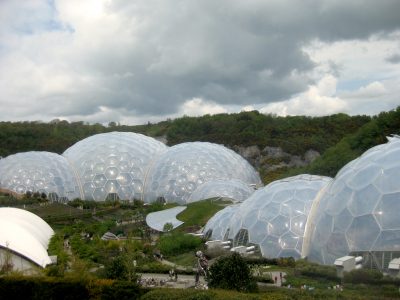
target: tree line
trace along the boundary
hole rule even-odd
[[[110,122],[107,126],[100,124],[90,124],[82,122],[53,121],[49,123],[37,122],[0,122],[0,156],[5,156],[19,152],[30,151],[49,151],[57,153],[61,153],[75,143],[87,137],[95,134],[116,131],[135,132],[154,137],[166,136],[169,146],[184,142],[201,141],[222,144],[228,147],[257,145],[262,149],[267,146],[280,147],[287,153],[302,156],[307,150],[314,149],[323,155],[306,168],[283,170],[279,176],[283,177],[304,172],[323,175],[334,176],[339,169],[349,161],[357,157],[371,147],[386,142],[387,135],[400,133],[400,105],[398,108],[375,116],[358,115],[352,116],[341,113],[323,117],[291,116],[283,117],[262,114],[256,111],[228,114],[206,115],[199,117],[190,117],[186,116],[172,120],[168,120],[153,124],[149,123],[142,125],[129,126]]]
[[[313,149],[321,153],[338,142],[346,135],[354,132],[367,123],[371,121],[371,116],[349,116],[345,114],[339,114],[323,117],[314,117],[296,116],[280,117],[272,115],[265,115],[255,111],[232,114],[207,115],[200,117],[184,117],[173,120],[169,120],[157,123],[132,126],[121,125],[111,121],[107,127],[101,124],[90,124],[82,122],[74,122],[60,121],[47,123],[39,122],[0,122],[0,157],[27,151],[46,151],[61,153],[75,143],[87,137],[95,134],[113,131],[127,131],[145,134],[152,137],[165,136],[169,145],[192,141],[206,141],[225,145],[231,147],[237,145],[244,146],[257,145],[261,147],[270,146],[279,146],[286,152],[300,155],[309,149]]]

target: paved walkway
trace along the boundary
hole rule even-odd
[[[163,286],[177,288],[187,288],[195,286],[195,275],[183,275],[179,274],[176,282],[171,280],[170,279],[169,274],[149,273],[139,273],[142,280],[142,284],[148,286],[153,287]],[[205,285],[204,277],[200,277],[200,284]]]
[[[286,280],[285,278],[286,274],[285,272],[273,271],[269,272],[265,272],[262,274],[269,274],[274,282],[276,283],[272,284],[270,284],[276,286],[281,287],[282,285]]]

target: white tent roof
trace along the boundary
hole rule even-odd
[[[51,237],[54,233],[53,229],[42,219],[36,215],[26,210],[8,207],[3,207],[5,208],[0,208],[0,219],[5,220],[12,220],[19,225],[27,230],[38,240],[39,240],[43,247],[47,249],[48,244]]]
[[[0,208],[0,247],[7,248],[27,258],[40,266],[45,267],[46,265],[51,263],[51,261],[46,250],[50,239],[54,232],[48,224],[36,215],[21,209],[11,208]]]

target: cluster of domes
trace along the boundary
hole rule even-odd
[[[234,246],[241,245],[256,245],[261,254],[266,257],[292,256],[296,258],[305,257],[312,261],[324,264],[332,264],[336,259],[349,254],[361,255],[370,260],[370,264],[382,269],[386,268],[389,261],[400,254],[400,187],[399,183],[400,173],[400,137],[389,138],[388,143],[371,148],[360,157],[352,161],[342,168],[333,180],[323,177],[303,175],[276,181],[257,191],[238,206],[228,207],[216,214],[206,225],[204,231],[205,236],[212,239],[231,240]]]
[[[92,136],[78,142],[69,148],[61,155],[48,152],[28,152],[12,155],[0,160],[0,188],[20,194],[37,192],[46,194],[51,201],[67,201],[76,198],[99,201],[112,200],[143,200],[149,203],[159,200],[183,204],[204,199],[203,197],[228,197],[241,201],[255,190],[248,186],[262,184],[259,175],[247,161],[239,155],[223,146],[204,142],[185,143],[169,147],[154,139],[141,134],[126,132],[111,132]],[[212,193],[208,187],[201,186],[206,183],[217,188]],[[195,192],[194,198],[190,196]]]

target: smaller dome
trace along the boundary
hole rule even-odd
[[[231,218],[235,213],[240,205],[230,205],[219,211],[208,221],[204,228],[203,232],[206,238],[212,240],[226,240],[229,234],[228,227]]]
[[[229,228],[229,239],[232,239],[234,246],[251,244],[258,245],[262,255],[267,258],[288,257],[300,258],[301,257],[304,232],[310,210],[314,199],[320,190],[329,183],[332,179],[327,177],[303,174],[272,182],[263,188],[258,190],[242,203],[230,219]]]
[[[228,198],[236,202],[242,202],[246,199],[253,193],[254,193],[255,189],[243,182],[239,180],[231,179],[233,180],[215,180],[207,182],[198,187],[190,196],[187,202],[189,203],[217,197]]]
[[[73,172],[67,160],[62,156],[55,153],[31,151],[12,155],[0,160],[0,188],[12,191],[18,194],[24,194],[28,192],[32,192],[45,193],[50,200],[63,202],[69,200],[79,197],[77,182]]]
[[[181,204],[186,204],[192,193],[203,184],[210,181],[219,180],[227,180],[236,179],[248,184],[255,184],[259,185],[261,181],[258,174],[254,169],[243,157],[231,150],[223,146],[206,142],[192,142],[190,143],[184,143],[171,147],[159,157],[150,170],[145,185],[144,200],[149,203],[155,201],[160,198],[164,198],[166,202],[175,202]]]

